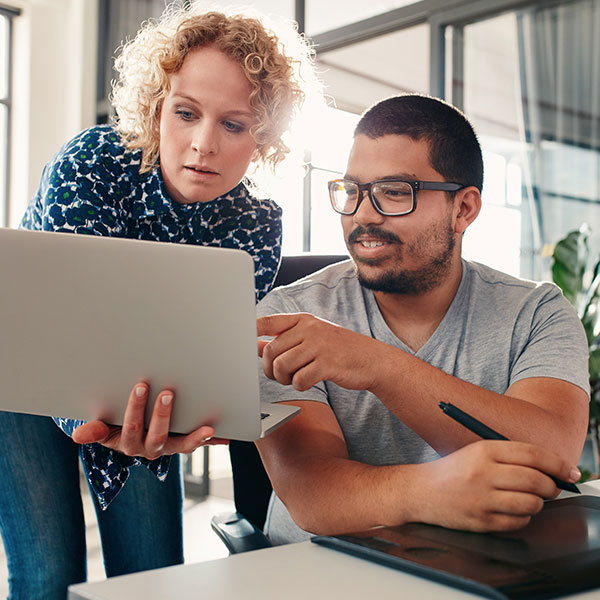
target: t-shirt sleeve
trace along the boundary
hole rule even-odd
[[[523,379],[533,377],[549,377],[563,380],[578,386],[590,395],[588,362],[589,358],[587,341],[582,324],[574,309],[556,286],[544,283],[541,287],[543,292],[531,314],[526,310],[522,311],[523,319],[516,322],[516,327],[529,327],[530,333],[526,344],[516,354],[510,377],[510,384]]]
[[[258,360],[260,387],[260,396],[262,401],[271,402],[276,402],[300,400],[316,401],[328,404],[327,394],[325,384],[321,382],[307,390],[302,392],[296,390],[290,385],[283,385],[266,377],[263,370],[261,360]],[[291,313],[302,312],[298,306],[278,288],[269,293],[257,306],[257,316],[260,317],[283,313]]]

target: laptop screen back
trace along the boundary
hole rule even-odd
[[[0,327],[3,335],[0,347],[0,376],[3,387],[0,410],[88,419],[99,417],[119,425],[129,393],[136,382],[146,379],[153,393],[171,387],[176,393],[171,430],[185,434],[205,422],[214,423],[217,437],[252,440],[260,437],[260,424],[253,260],[247,253],[237,250],[70,234],[0,229]]]

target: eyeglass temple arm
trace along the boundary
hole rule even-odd
[[[466,187],[465,185],[456,183],[448,182],[414,182],[417,183],[416,189],[419,190],[446,191],[457,191]]]

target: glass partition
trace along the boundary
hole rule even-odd
[[[328,51],[317,55],[320,75],[324,82],[326,92],[334,98],[337,107],[353,112],[360,113],[372,104],[388,96],[403,93],[420,92],[427,93],[429,89],[429,74],[430,52],[429,25],[421,24],[406,29],[383,35],[336,50]]]
[[[6,227],[8,220],[8,190],[9,186],[8,175],[10,133],[9,124],[9,117],[11,100],[10,87],[10,64],[11,54],[10,49],[11,39],[11,17],[0,12],[0,227]]]
[[[314,35],[347,25],[409,5],[414,4],[419,0],[374,0],[367,2],[360,0],[329,0],[325,3],[321,0],[306,0],[305,4],[306,16],[306,30],[308,35]]]
[[[486,158],[482,214],[465,235],[465,254],[513,274],[536,279],[549,278],[550,248],[568,232],[588,223],[592,228],[594,247],[599,248],[600,232],[598,205],[600,197],[600,44],[595,33],[600,26],[600,3],[581,0],[546,7],[538,6],[469,24],[450,35],[452,56],[462,56],[462,64],[456,65],[447,84],[452,98],[460,97],[464,111],[478,130]]]

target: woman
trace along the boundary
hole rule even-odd
[[[250,253],[255,263],[257,298],[263,297],[272,284],[280,259],[281,211],[272,201],[255,199],[244,177],[251,164],[277,165],[289,151],[282,139],[302,101],[307,81],[299,71],[312,78],[309,52],[296,33],[291,41],[294,52],[256,19],[171,7],[158,22],[146,23],[133,41],[125,45],[115,67],[120,74],[111,97],[117,113],[115,125],[92,127],[65,144],[45,168],[39,188],[23,217],[22,228],[238,248]],[[56,418],[61,431],[49,418],[0,412],[0,428],[4,442],[0,451],[0,526],[7,554],[11,598],[65,598],[67,585],[86,580],[85,533],[79,485],[78,454],[92,492],[100,529],[107,576],[182,563],[182,482],[177,452],[190,452],[208,441],[214,430],[205,426],[186,436],[166,437],[173,393],[161,391],[148,433],[139,430],[139,415],[149,396],[148,385],[140,383],[132,391],[122,430],[96,421],[85,424],[75,434],[76,441],[102,440],[102,444],[77,444],[69,437],[82,422]]]

